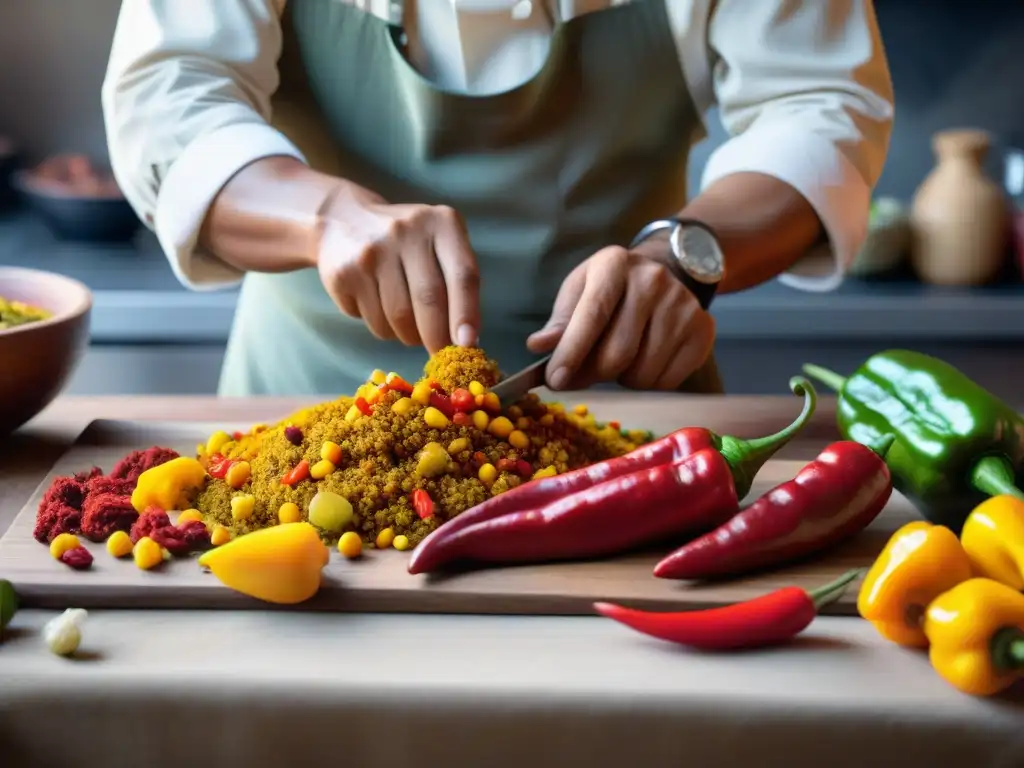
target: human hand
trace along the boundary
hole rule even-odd
[[[455,210],[444,206],[402,204],[392,206],[371,191],[347,184],[330,197],[320,214],[317,265],[321,281],[334,302],[346,315],[363,320],[373,335],[384,340],[397,339],[409,346],[423,345],[431,355],[451,342],[466,346],[476,344],[479,326],[479,273],[464,224]]]
[[[603,249],[576,268],[563,282],[547,325],[528,339],[528,347],[537,355],[554,351],[548,366],[548,384],[552,389],[581,388],[600,381],[616,381],[632,389],[675,390],[708,359],[714,345],[715,320],[701,308],[697,300],[660,260],[651,257],[647,243],[632,251],[615,246]]]

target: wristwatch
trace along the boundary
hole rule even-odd
[[[667,231],[672,259],[666,264],[672,272],[691,292],[705,311],[709,308],[724,274],[725,267],[723,254],[713,230],[704,223],[694,220],[670,217],[653,221],[645,226],[634,238],[628,248],[633,249],[656,233]]]

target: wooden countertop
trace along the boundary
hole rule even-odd
[[[1,536],[40,481],[86,425],[94,419],[240,423],[256,423],[280,418],[320,398],[119,397],[62,397],[17,433],[0,441],[0,532]],[[800,410],[801,398],[791,397],[702,396],[592,392],[557,398],[568,403],[585,402],[595,410],[628,426],[664,431],[664,424],[692,424],[743,437],[768,434],[790,422]],[[836,434],[834,424],[835,398],[821,396],[814,417],[797,439],[780,454],[780,458],[811,458]],[[555,399],[551,392],[541,392],[543,399]]]

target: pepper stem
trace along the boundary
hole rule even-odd
[[[722,436],[718,438],[718,449],[730,466],[734,480],[737,497],[741,500],[749,494],[754,478],[767,461],[799,432],[803,429],[813,414],[817,404],[817,394],[810,381],[802,377],[794,377],[788,382],[793,393],[804,397],[804,404],[802,412],[790,425],[772,435],[745,440],[731,436]]]
[[[877,454],[880,458],[885,459],[890,449],[895,441],[895,436],[892,434],[884,434],[875,445],[869,446],[873,452]]]
[[[1003,671],[1011,671],[1024,669],[1024,630],[1011,626],[998,630],[992,638],[990,646],[991,657],[994,666]]]
[[[808,376],[818,381],[836,392],[840,391],[846,382],[846,378],[828,369],[812,364],[804,364],[802,367],[803,372]]]
[[[991,455],[982,458],[974,466],[971,472],[970,479],[971,483],[977,490],[990,496],[1008,495],[1024,502],[1024,493],[1016,486],[1013,468],[1007,457]]]
[[[834,581],[807,593],[817,611],[841,598],[849,585],[862,574],[863,569],[859,568],[848,571]]]

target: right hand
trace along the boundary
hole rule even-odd
[[[469,347],[477,342],[479,323],[479,271],[461,217],[450,207],[407,204],[391,205],[377,195],[354,185],[346,185],[332,196],[320,216],[317,266],[323,285],[334,302],[346,315],[363,320],[373,335],[383,340],[397,339],[408,346],[424,346],[431,355],[450,343]]]

